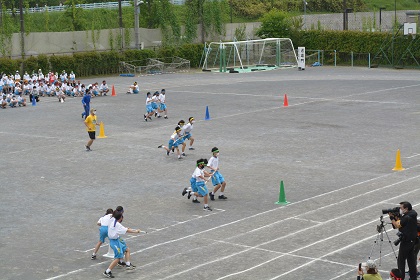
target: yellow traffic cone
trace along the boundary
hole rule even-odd
[[[104,125],[102,121],[100,124],[100,129],[98,138],[107,138],[107,136],[105,136],[104,127]]]
[[[395,167],[391,170],[396,171],[401,171],[406,169],[402,167],[401,157],[400,152],[400,151],[398,148],[396,155],[396,160]]]

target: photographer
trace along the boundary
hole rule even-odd
[[[403,274],[405,270],[405,262],[407,259],[407,262],[409,269],[410,280],[417,279],[416,272],[416,261],[414,253],[414,248],[417,242],[417,215],[416,211],[412,210],[412,206],[408,201],[400,202],[400,215],[390,212],[389,215],[394,228],[398,228],[399,232],[400,247],[398,257],[398,268]],[[396,241],[395,245],[399,244]],[[403,275],[403,280],[405,275]]]

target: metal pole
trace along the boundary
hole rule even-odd
[[[121,49],[125,48],[124,47],[124,37],[123,26],[122,11],[122,7],[121,0],[118,0],[119,17],[119,24],[121,40]]]
[[[24,32],[25,34],[24,27],[24,22],[23,5],[23,0],[21,0],[19,1],[20,7],[19,6],[20,14],[20,20],[21,38],[21,54],[23,60],[25,57],[25,47]]]
[[[381,13],[382,15],[382,10],[383,10],[387,9],[384,7],[380,7],[379,16],[379,28],[381,32],[382,18]]]
[[[394,0],[394,18],[395,16],[393,29],[392,46],[391,45],[392,53],[392,64],[393,68],[395,66],[394,63],[394,43],[396,34],[397,20],[396,4],[396,0]]]
[[[138,49],[139,49],[139,19],[140,7],[140,3],[142,2],[141,0],[139,4],[138,1],[139,0],[134,0],[134,19],[135,23],[134,27],[135,35],[135,48]]]
[[[343,0],[343,30],[346,30],[346,0]]]
[[[304,4],[304,13],[303,22],[303,26],[306,27],[306,7],[307,3],[306,0],[303,0]]]

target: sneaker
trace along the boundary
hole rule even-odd
[[[157,112],[156,111],[154,115],[156,119],[157,116]]]
[[[92,255],[91,258],[91,260],[95,260],[96,259],[96,255]]]
[[[123,261],[119,261],[117,264],[118,267],[122,267],[126,266],[126,263]]]
[[[187,188],[184,188],[182,192],[182,196],[186,196],[184,195],[187,194]]]
[[[195,203],[199,203],[201,202],[196,199],[193,199],[192,202]]]
[[[178,156],[178,160],[182,160],[182,157],[180,156]]]
[[[219,195],[218,198],[223,200],[227,199],[227,197],[223,195]]]
[[[81,116],[83,120],[84,118],[84,114],[82,112]]]
[[[188,191],[188,193],[187,198],[190,199],[191,197],[191,191]]]
[[[158,114],[157,118],[161,118],[160,114],[159,116]]]
[[[167,115],[166,117],[165,115],[164,119],[168,119]]]
[[[189,150],[195,150],[195,148],[191,147],[189,147]]]
[[[168,150],[166,153],[168,157],[170,153],[170,152]]]
[[[180,154],[185,157],[187,155],[184,153]]]
[[[131,264],[129,265],[127,265],[126,268],[128,270],[133,270],[137,267],[135,265]]]
[[[208,206],[207,206],[202,209],[205,211],[212,211],[212,209]]]
[[[210,199],[214,201],[215,200],[214,195],[211,191],[209,194]]]
[[[102,274],[105,276],[109,278],[115,278],[112,274],[111,270],[108,274],[106,271]]]
[[[163,145],[162,144],[158,146],[158,148],[162,148]]]
[[[147,123],[147,119],[145,114],[144,117],[144,119]]]
[[[149,116],[148,118],[151,120],[153,119]]]
[[[86,145],[85,148],[86,146],[86,151],[91,151],[90,147]]]

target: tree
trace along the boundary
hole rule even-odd
[[[81,8],[77,8],[76,5],[81,3],[77,0],[68,0],[64,3],[67,7],[65,11],[65,16],[70,18],[71,20],[72,26],[72,30],[75,31],[82,31],[85,25],[84,22],[83,9]]]
[[[261,27],[257,30],[256,35],[262,38],[289,38],[294,28],[294,23],[291,19],[290,15],[284,12],[276,10],[272,10],[266,14],[261,18]]]

